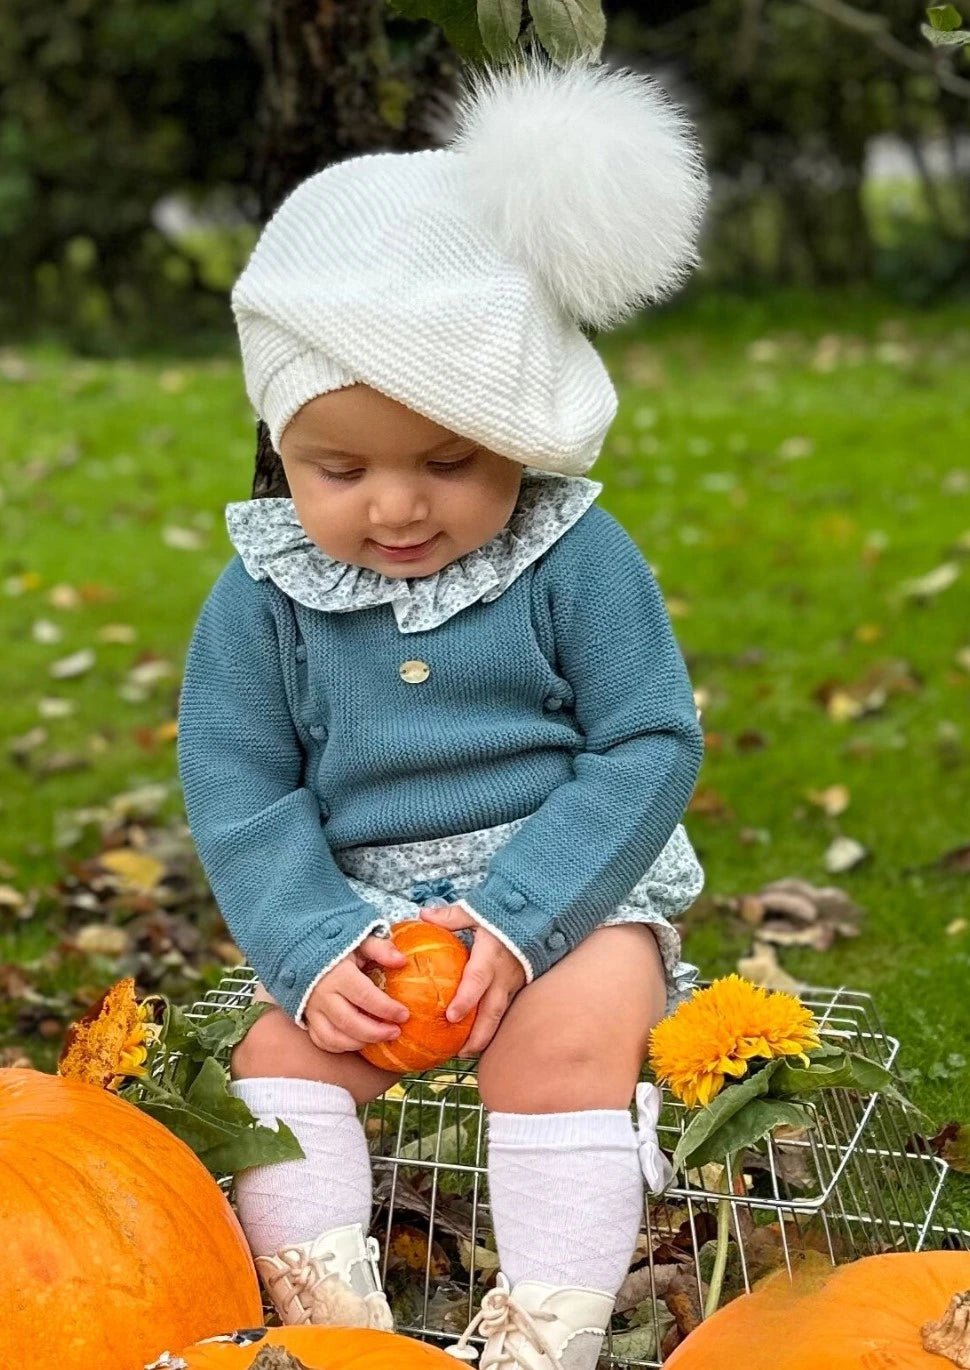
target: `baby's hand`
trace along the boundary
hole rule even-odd
[[[364,967],[373,963],[394,969],[405,963],[406,957],[387,939],[371,935],[320,979],[311,993],[304,1011],[310,1039],[321,1050],[336,1053],[359,1051],[366,1043],[393,1040],[401,1034],[398,1025],[409,1017],[408,1010],[378,988],[365,973]]]
[[[526,977],[522,965],[500,940],[479,924],[460,905],[423,908],[420,917],[426,921],[453,931],[465,928],[474,929],[475,934],[471,952],[459,986],[446,1012],[449,1021],[457,1022],[478,1005],[478,1011],[471,1034],[462,1050],[462,1055],[482,1052],[492,1039],[511,1001],[524,984]]]

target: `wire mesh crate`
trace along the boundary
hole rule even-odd
[[[815,1126],[799,1131],[776,1130],[763,1152],[745,1151],[735,1162],[735,1192],[729,1196],[731,1253],[723,1298],[748,1288],[768,1270],[813,1257],[836,1263],[886,1251],[940,1248],[970,1249],[970,1235],[948,1217],[945,1187],[947,1168],[913,1128],[902,1105],[890,1096],[841,1088],[819,1091],[808,1106]],[[373,1158],[375,1197],[373,1232],[381,1244],[384,1281],[401,1331],[443,1345],[457,1338],[476,1312],[498,1266],[488,1202],[485,1117],[472,1060],[459,1060],[436,1072],[408,1078],[360,1111]],[[723,1166],[710,1165],[680,1176],[660,1199],[648,1199],[633,1265],[620,1293],[601,1365],[641,1370],[657,1366],[699,1320],[711,1261]],[[891,1068],[900,1044],[885,1033],[869,995],[847,989],[810,988],[800,998],[821,1024],[821,1039]],[[255,973],[244,966],[229,973],[187,1012],[193,1018],[250,1002]],[[683,1106],[668,1100],[657,1127],[661,1146],[672,1154],[687,1122]],[[231,1176],[221,1184],[231,1195]]]

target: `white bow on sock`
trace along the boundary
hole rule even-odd
[[[662,1103],[662,1090],[650,1082],[643,1082],[637,1085],[635,1093],[637,1113],[638,1150],[641,1168],[649,1192],[657,1196],[669,1187],[675,1174],[672,1164],[659,1147],[656,1129]]]

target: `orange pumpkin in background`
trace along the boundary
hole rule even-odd
[[[928,1251],[880,1254],[835,1267],[817,1255],[795,1271],[793,1283],[784,1268],[763,1279],[752,1292],[732,1300],[699,1325],[665,1362],[664,1370],[710,1370],[722,1366],[737,1366],[747,1370],[949,1370],[970,1365],[970,1294],[961,1294],[970,1287],[970,1252]]]
[[[282,1347],[308,1370],[379,1370],[454,1370],[456,1362],[443,1351],[404,1336],[378,1330],[303,1326],[288,1326],[277,1328],[257,1328],[233,1333],[191,1346],[175,1355],[162,1356],[147,1366],[145,1370],[244,1370],[257,1364],[261,1352],[267,1347]]]
[[[162,1344],[181,1346],[230,1326],[260,1324],[263,1319],[258,1281],[241,1228],[224,1194],[194,1153],[168,1129],[129,1102],[93,1084],[24,1068],[0,1068],[0,1366],[39,1370],[123,1370],[142,1365]]]
[[[359,1053],[370,1063],[382,1069],[400,1073],[426,1070],[441,1064],[460,1052],[468,1038],[475,1020],[476,1009],[458,1023],[448,1023],[444,1013],[456,991],[470,955],[461,940],[450,931],[419,919],[405,921],[392,926],[391,937],[394,946],[408,958],[401,968],[375,967],[368,973],[377,985],[392,998],[408,1008],[410,1016],[402,1025],[399,1037],[394,1040],[368,1044]]]

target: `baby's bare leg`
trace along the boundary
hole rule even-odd
[[[647,1050],[650,1029],[663,1015],[666,999],[664,970],[656,940],[646,924],[629,924],[599,928],[543,976],[522,989],[514,999],[481,1060],[478,1075],[482,1099],[490,1110],[536,1114],[585,1109],[619,1109],[629,1107]]]
[[[304,1079],[343,1086],[360,1106],[378,1097],[400,1077],[396,1073],[381,1070],[371,1065],[356,1052],[330,1053],[316,1047],[307,1033],[293,1022],[259,984],[253,1001],[269,1002],[273,1006],[261,1016],[233,1051],[229,1071],[234,1080],[261,1077]]]

